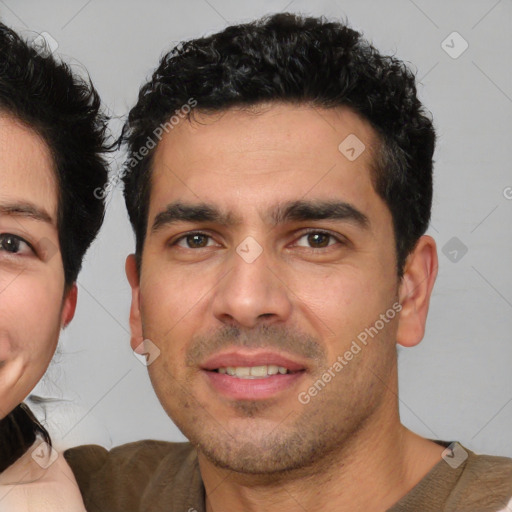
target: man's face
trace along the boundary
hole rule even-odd
[[[64,274],[56,226],[57,210],[57,188],[50,153],[46,145],[35,133],[8,116],[0,115],[0,418],[5,416],[26,397],[45,371],[55,350],[63,316],[68,315],[71,299],[67,298],[63,304]]]
[[[377,324],[381,328],[357,351],[353,344],[359,334],[377,322],[397,302],[398,286],[394,237],[391,213],[373,188],[369,171],[377,139],[369,125],[347,109],[319,110],[304,106],[274,105],[255,114],[233,110],[217,115],[196,117],[198,122],[185,121],[162,139],[154,158],[147,233],[142,258],[140,283],[133,279],[132,328],[157,346],[162,354],[149,366],[150,377],[162,405],[181,430],[213,463],[239,471],[263,473],[306,466],[331,452],[372,419],[389,415],[396,385],[395,339],[399,316]],[[352,133],[367,147],[353,162],[337,148]],[[344,357],[341,371],[332,367],[352,347],[353,358]],[[321,378],[316,394],[305,394]],[[330,367],[333,377],[322,377]]]

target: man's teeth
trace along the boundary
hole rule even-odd
[[[218,373],[225,374],[239,378],[245,379],[258,378],[263,378],[274,375],[278,374],[284,374],[289,373],[287,369],[283,367],[275,365],[262,365],[264,366],[240,367],[222,367],[218,369]]]

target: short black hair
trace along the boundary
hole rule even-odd
[[[86,251],[96,236],[104,218],[104,199],[98,199],[94,193],[96,189],[105,187],[109,171],[104,154],[111,148],[107,144],[107,118],[102,111],[99,95],[90,82],[70,70],[69,66],[23,40],[11,29],[0,23],[0,111],[10,115],[35,131],[45,141],[52,155],[58,186],[58,232],[66,285],[70,285],[76,281]]]
[[[418,100],[414,74],[407,65],[394,57],[381,55],[360,33],[339,22],[285,13],[280,13],[249,23],[229,27],[217,34],[179,44],[162,58],[150,81],[141,88],[137,103],[131,111],[123,129],[122,139],[131,155],[124,167],[124,192],[127,209],[136,237],[136,253],[139,266],[146,230],[151,182],[152,149],[145,158],[139,158],[139,150],[148,144],[149,139],[154,140],[156,129],[193,100],[199,112],[207,113],[271,102],[285,102],[325,108],[347,107],[369,122],[377,134],[379,142],[371,171],[373,184],[377,194],[384,200],[392,214],[396,245],[398,276],[402,276],[406,258],[426,230],[430,220],[432,197],[432,174],[435,133],[431,117]]]

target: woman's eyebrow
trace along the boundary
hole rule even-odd
[[[28,218],[54,225],[55,223],[50,214],[44,209],[39,207],[29,202],[20,202],[7,203],[0,203],[0,215],[12,216]]]

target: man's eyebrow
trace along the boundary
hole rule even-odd
[[[232,225],[238,222],[233,215],[221,212],[219,209],[212,205],[204,203],[196,204],[188,204],[181,202],[176,202],[168,205],[163,211],[156,215],[151,230],[154,232],[165,226],[180,222],[210,222],[225,225]]]
[[[268,215],[271,224],[275,226],[286,222],[297,221],[338,220],[353,222],[366,230],[369,226],[370,222],[367,216],[349,203],[342,201],[324,201],[318,200],[312,201],[298,200],[275,206]],[[170,204],[156,216],[151,229],[154,233],[164,226],[179,222],[209,222],[229,226],[241,223],[241,219],[233,214],[220,211],[216,206],[207,203],[191,204],[176,202]]]
[[[331,201],[315,200],[311,201],[299,200],[287,203],[284,205],[279,205],[271,214],[271,218],[274,226],[285,222],[294,221],[340,220],[353,222],[363,228],[368,229],[370,225],[369,217],[349,203],[342,201]]]
[[[23,217],[32,219],[54,225],[53,217],[42,208],[38,207],[31,203],[27,202],[16,202],[12,203],[0,203],[0,215]]]

